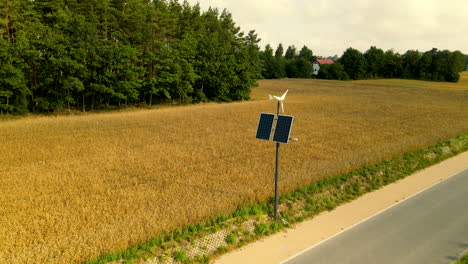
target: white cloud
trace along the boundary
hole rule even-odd
[[[261,45],[271,44],[274,48],[281,42],[284,46],[293,45],[299,48],[306,45],[319,55],[341,55],[344,50],[351,46],[365,52],[371,45],[387,50],[392,48],[399,52],[404,52],[409,49],[417,49],[425,51],[435,47],[441,49],[458,50],[468,53],[468,6],[465,0],[452,0],[448,1],[436,0],[276,0],[190,0],[191,3],[199,2],[202,9],[206,9],[209,5],[222,9],[226,8],[233,16],[236,23],[244,31],[255,29],[262,40]]]

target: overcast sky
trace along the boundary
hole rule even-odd
[[[294,45],[299,49],[304,45],[312,49],[315,55],[326,56],[341,55],[347,47],[352,47],[364,52],[371,46],[376,46],[385,50],[392,48],[398,52],[403,53],[410,49],[417,49],[421,51],[427,51],[434,47],[440,49],[459,50],[468,55],[468,0],[462,0],[189,0],[191,4],[199,3],[203,11],[210,6],[216,7],[220,10],[227,9],[233,16],[235,22],[245,32],[254,29],[262,40],[259,45],[263,48],[268,43],[272,45],[274,50],[280,42],[285,48],[290,45]]]

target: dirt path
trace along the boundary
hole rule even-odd
[[[338,234],[409,197],[414,195],[433,185],[468,167],[468,151],[440,163],[418,172],[395,183],[391,184],[373,192],[366,194],[351,202],[343,205],[330,212],[324,212],[312,219],[299,224],[292,228],[255,242],[235,251],[222,256],[214,262],[218,264],[257,263],[279,263],[298,254],[316,244]]]

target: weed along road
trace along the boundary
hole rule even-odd
[[[311,263],[338,263],[342,264],[385,263],[415,264],[422,263],[452,263],[468,246],[468,167],[464,170],[420,193],[402,202],[348,230],[306,251],[299,255],[284,262],[288,264]]]

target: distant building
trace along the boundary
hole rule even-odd
[[[317,75],[320,69],[320,65],[327,64],[332,64],[335,62],[329,59],[316,59],[313,63],[313,74],[316,75]]]

